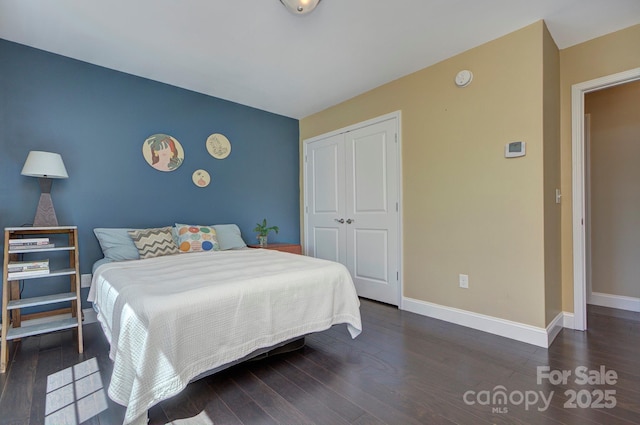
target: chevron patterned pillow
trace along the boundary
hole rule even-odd
[[[172,227],[168,226],[169,227],[134,230],[128,231],[139,253],[141,259],[150,258],[179,253],[178,247],[176,245],[172,235]]]

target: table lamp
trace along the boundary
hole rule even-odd
[[[21,172],[22,175],[33,177],[38,177],[41,190],[41,194],[33,224],[34,227],[40,227],[59,226],[50,194],[52,185],[52,179],[56,178],[68,178],[67,172],[60,154],[40,151],[30,151]]]

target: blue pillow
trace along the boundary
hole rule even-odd
[[[98,240],[105,258],[114,261],[136,260],[140,258],[139,253],[132,239],[127,232],[130,230],[136,230],[138,229],[120,228],[95,228],[94,233]]]
[[[216,232],[218,243],[220,247],[220,250],[225,250],[242,248],[246,247],[246,242],[242,239],[240,230],[236,224],[222,224],[220,225],[213,225]]]

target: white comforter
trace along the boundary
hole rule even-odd
[[[344,265],[319,259],[269,250],[248,249],[240,250],[185,254],[102,265],[95,271],[88,299],[97,307],[99,320],[111,345],[110,356],[114,363],[108,394],[114,401],[127,407],[124,423],[139,422],[146,414],[149,407],[180,392],[193,378],[207,371],[241,358],[258,349],[275,345],[298,336],[327,329],[335,324],[347,323],[350,334],[354,339],[362,330],[358,299],[351,278]]]

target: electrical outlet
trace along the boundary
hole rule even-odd
[[[465,288],[466,290],[469,286],[469,276],[465,274],[459,274],[459,284],[460,288]]]
[[[87,288],[91,286],[92,276],[91,274],[82,274],[81,277],[81,288]]]

